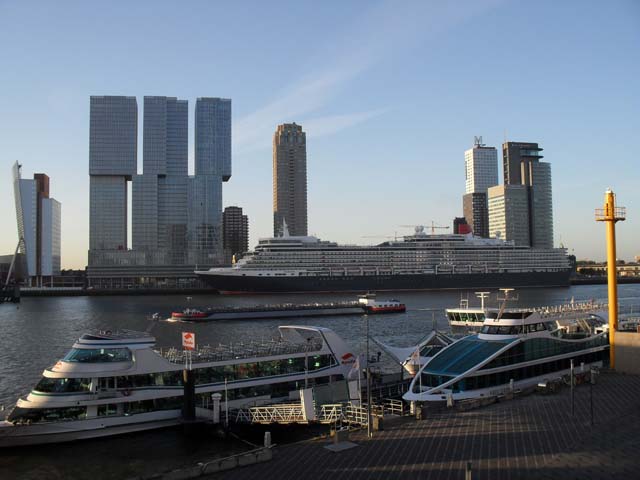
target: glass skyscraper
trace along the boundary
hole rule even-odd
[[[137,165],[137,103],[135,97],[113,96],[91,96],[90,101],[90,132],[89,155],[90,193],[90,250],[127,250],[127,183],[136,173]],[[90,265],[93,257],[89,254]]]

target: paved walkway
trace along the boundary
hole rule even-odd
[[[558,393],[545,395],[537,394],[495,404],[472,411],[435,414],[420,422],[410,418],[399,419],[368,440],[365,432],[352,433],[351,440],[359,446],[339,453],[333,453],[323,448],[327,441],[316,440],[293,445],[276,447],[274,458],[271,462],[227,472],[223,478],[299,480],[324,479],[338,480],[373,479],[464,479],[465,462],[472,461],[474,479],[614,479],[640,478],[640,465],[637,458],[640,454],[640,377],[607,373],[601,375],[593,388],[595,426],[590,425],[589,385],[577,386],[575,393],[575,416],[571,417],[570,393],[568,386]]]

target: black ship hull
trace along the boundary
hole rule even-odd
[[[449,274],[371,275],[281,277],[271,276],[242,276],[218,274],[199,274],[199,276],[215,289],[223,293],[280,293],[303,292],[355,292],[378,291],[400,291],[454,289],[520,287],[569,287],[570,269],[552,272],[517,272]]]

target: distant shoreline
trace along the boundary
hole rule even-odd
[[[218,291],[210,288],[145,288],[123,289],[75,289],[71,290],[55,288],[50,289],[44,288],[37,290],[33,290],[21,289],[21,297],[38,297],[61,296],[120,296],[125,295],[130,296],[153,295],[177,295],[204,294],[219,295]],[[579,285],[599,285],[607,283],[607,277],[591,277],[587,278],[570,278],[570,286]],[[619,284],[635,284],[640,283],[640,277],[621,277],[617,279]],[[255,294],[249,292],[246,294]]]

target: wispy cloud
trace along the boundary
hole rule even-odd
[[[272,132],[277,124],[287,121],[296,121],[302,124],[310,136],[328,135],[365,121],[387,111],[384,107],[364,112],[336,114],[311,118],[307,116],[326,106],[350,82],[363,72],[400,49],[414,46],[426,37],[433,36],[498,4],[503,0],[469,0],[457,2],[413,1],[400,2],[382,1],[363,15],[344,33],[317,53],[315,64],[326,66],[323,70],[313,72],[286,86],[276,98],[263,107],[237,120],[234,125],[234,149],[237,154],[258,149],[270,148]]]

